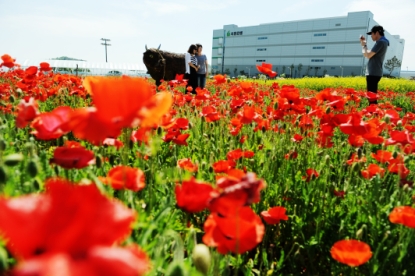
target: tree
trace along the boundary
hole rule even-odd
[[[240,75],[246,75],[245,71],[243,70],[241,70],[240,73]]]
[[[301,63],[297,66],[298,70],[299,76],[301,79],[301,72],[303,65]]]
[[[397,68],[401,67],[401,61],[397,59],[397,58],[395,55],[394,57],[386,61],[386,63],[384,65],[385,68],[390,71],[389,76],[391,76],[392,72],[395,69],[393,68]]]
[[[315,72],[315,76],[317,76],[317,71],[321,68],[319,67],[314,67]]]
[[[234,77],[237,77],[237,68],[234,68]]]
[[[291,68],[290,73],[290,78],[292,78],[292,75],[294,67],[295,67],[293,63],[290,67]]]
[[[228,68],[226,68],[224,73],[228,76],[230,75],[230,69]]]
[[[282,68],[283,74],[285,74],[286,67],[285,64]]]
[[[307,77],[308,75],[309,77],[309,72],[311,69],[311,68],[309,65],[306,72]]]

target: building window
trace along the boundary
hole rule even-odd
[[[267,39],[266,35],[265,37],[258,37],[258,40],[262,40]]]
[[[314,36],[326,36],[326,33],[315,33]]]
[[[342,26],[340,25],[342,24],[339,23],[335,24],[335,26]]]
[[[329,68],[332,70],[333,70],[336,68],[334,67]]]
[[[265,62],[267,60],[256,60],[256,62]]]
[[[321,59],[312,59],[311,62],[322,62],[325,60]]]
[[[313,49],[325,49],[325,46],[313,46]]]
[[[266,48],[258,48],[257,51],[266,51],[268,49]]]

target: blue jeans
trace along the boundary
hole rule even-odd
[[[197,81],[198,87],[202,88],[202,90],[205,86],[206,82],[206,74],[197,74]]]

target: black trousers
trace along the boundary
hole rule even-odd
[[[370,92],[377,93],[378,89],[378,84],[381,78],[381,76],[375,76],[367,75],[366,78],[367,87],[367,91]]]
[[[195,69],[191,67],[191,69],[190,67],[191,73],[189,74],[185,74],[184,78],[189,80],[188,81],[186,88],[190,86],[191,87],[193,88],[192,94],[196,94],[196,89],[198,86],[198,82],[197,73]]]

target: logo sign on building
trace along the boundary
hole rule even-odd
[[[234,36],[243,35],[243,31],[239,31],[233,32],[228,31],[227,34],[228,38],[230,36]]]

